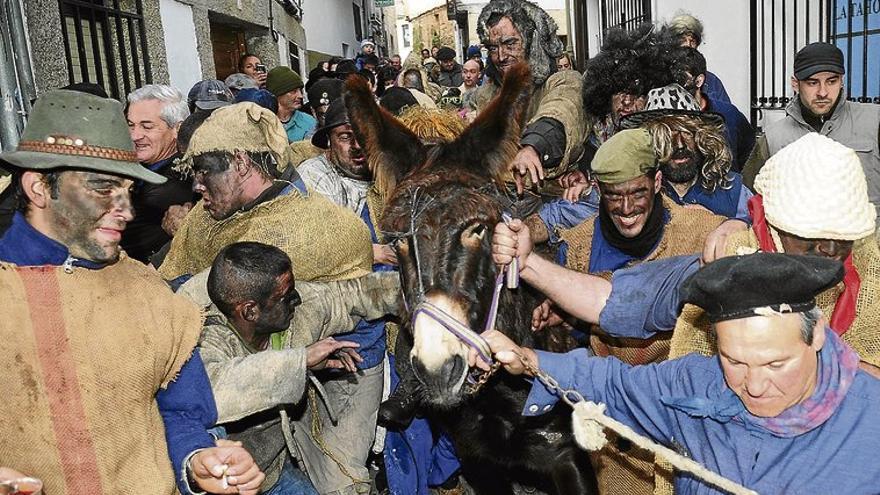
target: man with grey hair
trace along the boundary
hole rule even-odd
[[[132,195],[132,202],[136,213],[123,235],[122,246],[129,256],[144,263],[170,240],[173,233],[164,231],[162,224],[166,214],[182,217],[186,214],[196,198],[193,193],[191,180],[184,177],[173,170],[173,162],[178,155],[177,138],[180,125],[190,114],[187,100],[179,90],[171,86],[150,84],[137,89],[128,95],[127,121],[138,159],[143,166],[167,179],[164,184],[135,183]]]
[[[521,192],[528,176],[533,187],[546,179],[554,179],[569,171],[581,153],[585,132],[585,119],[582,105],[571,104],[580,98],[582,81],[580,75],[573,71],[556,71],[556,60],[563,52],[563,46],[556,34],[557,24],[544,10],[525,0],[492,0],[483,9],[479,18],[477,31],[483,44],[489,52],[486,74],[488,81],[475,91],[471,106],[478,113],[489,103],[500,87],[504,74],[521,61],[527,63],[531,72],[533,85],[532,101],[526,116],[526,124],[520,143],[521,149],[510,165],[517,191]],[[533,207],[539,206],[540,202],[534,201]]]

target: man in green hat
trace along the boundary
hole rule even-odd
[[[0,239],[0,293],[7,304],[0,326],[0,357],[7,365],[0,372],[9,413],[0,417],[0,457],[6,465],[42,479],[48,493],[57,495],[85,493],[174,493],[176,479],[182,493],[192,493],[191,482],[212,493],[255,493],[263,477],[247,450],[229,442],[218,447],[207,431],[217,419],[209,383],[198,352],[193,350],[199,337],[202,317],[198,308],[172,293],[155,272],[126,256],[119,247],[122,234],[133,215],[129,192],[135,180],[159,184],[166,179],[139,164],[119,102],[74,91],[58,90],[40,97],[15,151],[0,154],[0,162],[11,171],[18,206],[10,227]]]
[[[301,77],[287,66],[278,66],[269,71],[266,81],[266,89],[278,99],[278,110],[277,115],[284,127],[290,142],[300,141],[306,138],[315,129],[317,122],[315,118],[308,114],[299,110],[303,104],[303,89],[304,85]]]
[[[680,206],[661,193],[662,174],[650,134],[645,128],[619,131],[599,148],[591,164],[601,194],[598,213],[577,226],[559,233],[561,241],[558,261],[571,270],[605,276],[621,268],[668,257],[702,252],[706,237],[727,218],[702,209],[693,209]],[[669,335],[659,335],[649,341],[621,338],[605,331],[596,325],[588,325],[591,348],[600,356],[615,356],[630,364],[646,364],[666,360],[669,350]],[[653,483],[653,474],[649,458],[638,468],[629,467],[638,464],[632,459],[624,459],[621,453],[610,450],[599,474],[600,485],[612,477],[621,476],[631,480],[631,487],[642,487],[634,493],[649,493],[648,485]],[[548,301],[535,310],[533,325],[537,328],[560,322]],[[529,231],[525,224],[515,221],[510,226],[516,232]],[[496,228],[496,232],[515,234],[506,228]]]

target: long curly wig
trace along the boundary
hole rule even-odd
[[[557,24],[548,13],[536,5],[525,0],[491,0],[482,10],[478,19],[477,32],[482,44],[489,44],[489,27],[494,25],[503,17],[509,17],[523,38],[533,84],[540,87],[556,70],[556,61],[563,53],[564,47],[557,35]],[[486,73],[496,84],[501,84],[502,76],[500,70],[494,66],[490,58],[487,63]]]
[[[602,119],[611,112],[611,99],[614,94],[623,92],[645,97],[650,89],[664,86],[673,82],[674,49],[679,45],[670,37],[659,37],[652,24],[646,22],[630,32],[619,28],[612,28],[607,31],[603,45],[599,53],[587,62],[584,74],[582,91],[584,107],[587,114],[597,120]]]
[[[686,115],[670,115],[648,121],[642,125],[651,135],[654,148],[659,162],[668,162],[675,151],[673,135],[676,131],[690,133],[694,136],[697,150],[702,153],[705,159],[700,175],[701,184],[708,192],[713,192],[718,188],[725,190],[732,188],[732,181],[728,174],[731,167],[731,154],[728,148],[723,123],[710,123],[698,117]]]

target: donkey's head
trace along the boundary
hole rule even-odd
[[[393,117],[376,105],[366,85],[353,79],[348,81],[347,108],[357,137],[366,148],[376,175],[398,185],[387,202],[380,226],[397,250],[406,307],[409,314],[421,303],[426,302],[477,332],[482,331],[489,311],[497,269],[491,260],[491,237],[494,226],[501,220],[503,184],[501,180],[517,151],[530,88],[528,68],[523,65],[510,71],[498,96],[456,140],[444,143],[424,143]],[[411,323],[414,345],[411,356],[413,368],[425,391],[427,400],[439,406],[453,406],[461,400],[468,371],[467,359],[468,347],[436,319],[420,312]]]

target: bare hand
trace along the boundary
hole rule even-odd
[[[189,463],[190,471],[199,488],[210,493],[225,494],[237,493],[249,495],[256,495],[265,477],[254,461],[250,453],[242,447],[240,442],[234,442],[226,440],[217,440],[217,446],[201,450],[191,457]]]
[[[307,367],[312,370],[318,370],[327,368],[344,369],[350,372],[357,371],[356,365],[364,360],[352,349],[358,348],[360,344],[349,341],[338,341],[331,337],[327,337],[312,344],[307,347]]]
[[[372,244],[374,263],[394,266],[398,266],[397,256],[395,250],[390,245],[378,244]]]
[[[532,349],[521,347],[516,344],[505,335],[496,330],[490,330],[481,334],[487,342],[494,357],[510,373],[516,375],[527,373],[520,356],[522,356],[529,360],[532,365],[538,367],[538,360],[537,356]],[[480,359],[477,358],[476,351],[469,349],[468,361],[469,365],[477,367],[484,370],[489,370],[489,365]]]
[[[254,78],[258,86],[258,87],[263,88],[265,85],[267,77],[267,73],[263,72],[256,72],[256,74]]]
[[[181,205],[171,205],[165,213],[161,225],[164,231],[173,237],[181,225],[184,219],[193,206],[192,202],[188,202]]]
[[[544,170],[539,157],[536,151],[532,146],[525,145],[517,154],[509,166],[509,170],[513,173],[517,191],[518,194],[522,194],[524,189],[524,180],[527,174],[531,181],[532,186],[535,187],[541,183],[544,179]]]
[[[548,299],[534,309],[532,319],[531,330],[534,332],[540,331],[549,326],[556,326],[561,325],[565,322],[560,315],[555,311],[552,302]]]
[[[590,182],[584,173],[578,170],[563,174],[558,180],[559,185],[564,189],[562,196],[562,198],[570,202],[575,202],[579,200],[582,193],[590,188]]]
[[[728,237],[734,233],[749,229],[749,227],[745,222],[735,219],[728,219],[707,236],[704,246],[702,257],[703,264],[709,263],[726,255],[726,248]]]
[[[532,251],[533,247],[529,230],[525,223],[518,219],[513,219],[509,225],[502,222],[497,224],[495,228],[492,240],[492,248],[493,260],[497,265],[504,266],[510,264],[514,257],[519,257],[519,269],[521,273],[527,266],[528,258]]]

